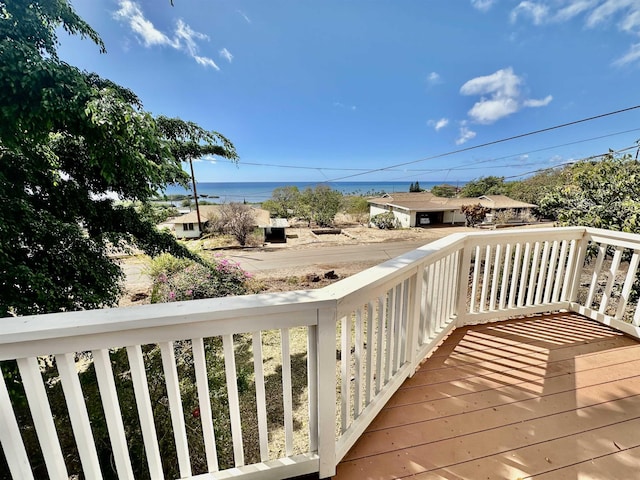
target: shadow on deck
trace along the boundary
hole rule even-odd
[[[457,329],[396,393],[337,467],[336,479],[393,479],[409,477],[423,479],[627,479],[638,478],[640,466],[640,343],[612,329],[573,313],[560,313]]]

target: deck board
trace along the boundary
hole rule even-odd
[[[457,329],[443,344],[395,394],[338,466],[335,479],[388,479],[403,478],[492,479],[542,478],[546,479],[611,478],[639,478],[640,467],[640,343],[609,328],[574,314],[557,314]],[[615,476],[597,476],[606,471],[616,472]]]

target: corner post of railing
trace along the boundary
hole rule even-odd
[[[319,479],[331,478],[336,472],[336,414],[336,336],[337,302],[332,305],[318,309],[317,338],[317,358],[318,372],[317,379],[318,405],[317,410],[318,420],[317,424],[318,438],[317,444],[319,460]]]
[[[457,320],[456,324],[458,328],[464,325],[467,319],[467,300],[469,289],[469,281],[473,246],[468,235],[464,240],[461,247],[462,251],[458,266],[459,270],[456,309]]]
[[[408,315],[406,347],[408,355],[407,361],[411,364],[410,377],[414,374],[418,364],[421,360],[417,355],[419,347],[419,340],[422,309],[423,297],[424,265],[420,264],[415,270],[409,281],[409,308]]]
[[[582,271],[587,253],[587,246],[590,234],[585,227],[581,239],[577,242],[576,249],[576,253],[572,267],[572,280],[567,300],[571,303],[576,302],[581,279]]]

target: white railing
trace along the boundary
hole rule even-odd
[[[640,310],[632,297],[640,256],[640,236],[578,227],[550,229],[510,230],[452,235],[319,290],[235,297],[139,307],[2,319],[0,338],[0,364],[6,380],[0,383],[0,439],[12,479],[45,477],[65,479],[82,472],[85,478],[164,478],[173,470],[181,478],[282,478],[316,472],[323,478],[333,475],[336,466],[399,386],[454,328],[458,326],[556,310],[572,310],[640,338]]]

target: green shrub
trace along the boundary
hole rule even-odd
[[[377,227],[381,229],[394,229],[398,227],[398,222],[393,212],[384,212],[371,217],[371,222]]]

